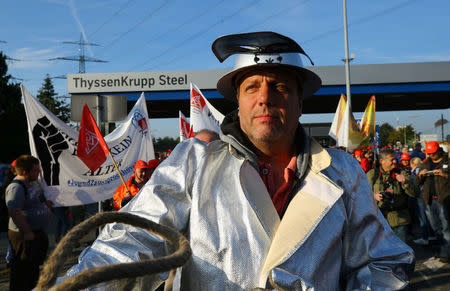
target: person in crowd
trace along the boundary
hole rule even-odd
[[[147,164],[148,164],[148,179],[150,179],[152,177],[153,173],[158,166],[159,166],[160,162],[158,159],[153,159],[149,160]]]
[[[45,231],[47,227],[49,220],[51,201],[47,200],[41,187],[36,182],[40,173],[40,166],[38,158],[28,155],[23,155],[16,159],[15,168],[17,175],[7,188],[5,197],[10,217],[8,235],[14,254],[14,258],[11,264],[10,279],[10,290],[30,290],[34,288],[39,277],[39,266],[43,263],[47,253],[48,247],[48,237]]]
[[[61,206],[59,207],[53,207],[53,211],[52,212],[54,216],[55,220],[55,242],[58,243],[62,237],[66,234],[71,227],[70,210],[68,206]]]
[[[209,143],[220,138],[218,133],[214,131],[206,129],[203,129],[196,133],[194,137],[207,143]]]
[[[423,160],[427,157],[426,156],[422,151],[422,146],[420,142],[415,142],[413,146],[413,150],[410,154],[411,158],[417,157]]]
[[[114,209],[119,210],[129,202],[140,190],[147,182],[151,176],[149,167],[147,162],[142,160],[138,160],[134,166],[133,174],[130,178],[126,183],[126,188],[122,183],[115,192],[113,196],[113,205]],[[155,163],[154,164],[152,169],[156,168]],[[151,160],[157,162],[156,158],[155,160]]]
[[[365,157],[365,153],[363,150],[359,149],[358,149],[354,151],[354,156],[357,160],[364,171],[366,174],[372,167],[372,163],[370,163],[368,159]]]
[[[420,190],[419,196],[415,198],[411,198],[414,202],[414,208],[415,214],[419,221],[420,229],[421,230],[420,237],[412,241],[415,243],[422,245],[428,245],[430,240],[435,240],[436,238],[433,234],[430,224],[426,216],[425,211],[425,205],[422,194],[422,188],[423,187],[419,186],[419,192]],[[418,174],[420,170],[420,166],[422,163],[421,157],[415,157],[410,160],[411,173],[411,177],[416,181],[417,181]]]
[[[389,149],[382,149],[379,154],[380,167],[371,170],[366,174],[373,190],[373,195],[379,206],[381,211],[386,218],[393,231],[402,241],[406,242],[407,236],[408,226],[411,222],[411,218],[408,209],[408,196],[415,197],[419,194],[418,188],[406,170],[402,169],[396,169],[394,161],[396,160],[394,151]]]
[[[16,159],[11,163],[11,167],[6,170],[5,174],[1,188],[1,195],[0,199],[2,199],[1,206],[1,223],[2,227],[1,232],[8,232],[9,218],[8,209],[6,205],[5,196],[6,188],[16,176],[15,165]],[[12,250],[11,244],[8,239],[8,248],[5,257],[7,267],[10,267],[14,256]]]
[[[407,153],[403,153],[401,156],[399,166],[399,168],[403,169],[409,172],[411,171],[410,164],[411,156]]]
[[[177,229],[189,238],[192,256],[186,264],[177,270],[173,284],[175,289],[192,290],[250,290],[256,287],[281,290],[356,290],[399,289],[405,287],[414,263],[413,251],[396,237],[374,203],[367,178],[351,155],[337,149],[325,149],[307,135],[299,122],[304,98],[309,98],[321,87],[321,79],[313,72],[303,67],[300,54],[306,55],[299,45],[291,39],[272,31],[223,36],[214,42],[213,50],[221,62],[232,54],[237,54],[235,69],[221,77],[217,85],[218,91],[228,99],[238,103],[238,109],[228,114],[221,125],[220,140],[207,144],[194,137],[178,144],[168,159],[157,168],[152,178],[124,210]],[[147,231],[121,224],[111,224],[106,226],[99,238],[82,256],[79,263],[68,271],[67,276],[75,275],[83,269],[165,255],[170,248],[168,244]],[[167,274],[137,278],[134,288],[149,290],[167,278]],[[105,289],[115,287],[110,284]]]
[[[430,223],[431,227],[437,236],[440,242],[440,250],[439,257],[442,262],[448,262],[450,253],[450,237],[449,220],[450,194],[449,161],[448,156],[444,155],[436,141],[431,141],[426,144],[425,152],[428,157],[421,165],[421,169],[418,174],[418,180],[422,188],[423,199],[425,204],[425,212]]]

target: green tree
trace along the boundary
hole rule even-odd
[[[389,142],[389,137],[392,132],[396,130],[388,123],[383,123],[380,127],[380,142],[382,146],[387,144],[391,142]]]
[[[0,51],[0,131],[1,135],[0,140],[0,163],[10,163],[19,156],[23,154],[29,154],[29,147],[27,129],[26,117],[23,104],[21,104],[21,93],[19,84],[15,83],[11,81],[12,77],[8,73],[8,67],[6,61],[6,56]]]
[[[393,131],[389,134],[388,141],[390,143],[394,144],[398,141],[403,145],[412,145],[414,142],[416,138],[416,133],[414,129],[411,125],[408,125],[400,127],[398,129]]]
[[[64,97],[58,97],[54,89],[51,79],[48,74],[47,75],[41,88],[39,89],[37,97],[40,102],[49,110],[58,117],[58,118],[67,123],[70,121],[70,109],[63,101],[57,100]]]
[[[153,143],[155,152],[165,152],[169,150],[167,149],[173,149],[179,142],[179,138],[175,139],[171,137],[167,137],[167,136],[163,138],[153,138]]]

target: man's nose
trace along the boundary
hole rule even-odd
[[[257,99],[259,104],[262,105],[273,105],[273,93],[270,86],[267,82],[263,82],[260,87],[258,93]]]

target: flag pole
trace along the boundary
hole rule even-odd
[[[128,188],[119,169],[118,166],[115,161],[110,151],[108,151],[108,152],[115,167],[115,168],[117,171],[127,192],[129,192]]]

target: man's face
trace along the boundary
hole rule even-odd
[[[392,155],[387,155],[385,159],[380,159],[380,164],[383,170],[385,171],[389,171],[395,168],[396,160],[396,158]]]
[[[138,183],[144,183],[148,181],[149,177],[149,169],[147,168],[139,168],[134,170],[135,177],[135,181]]]
[[[241,78],[238,95],[240,126],[243,131],[253,143],[257,142],[272,143],[282,140],[288,135],[293,135],[297,126],[299,117],[301,116],[301,106],[298,94],[298,82],[294,74],[284,70],[275,69],[269,70],[254,70],[247,73]]]
[[[36,181],[38,179],[40,172],[40,168],[39,164],[34,164],[32,170],[28,173],[26,173],[26,179],[30,182]]]

